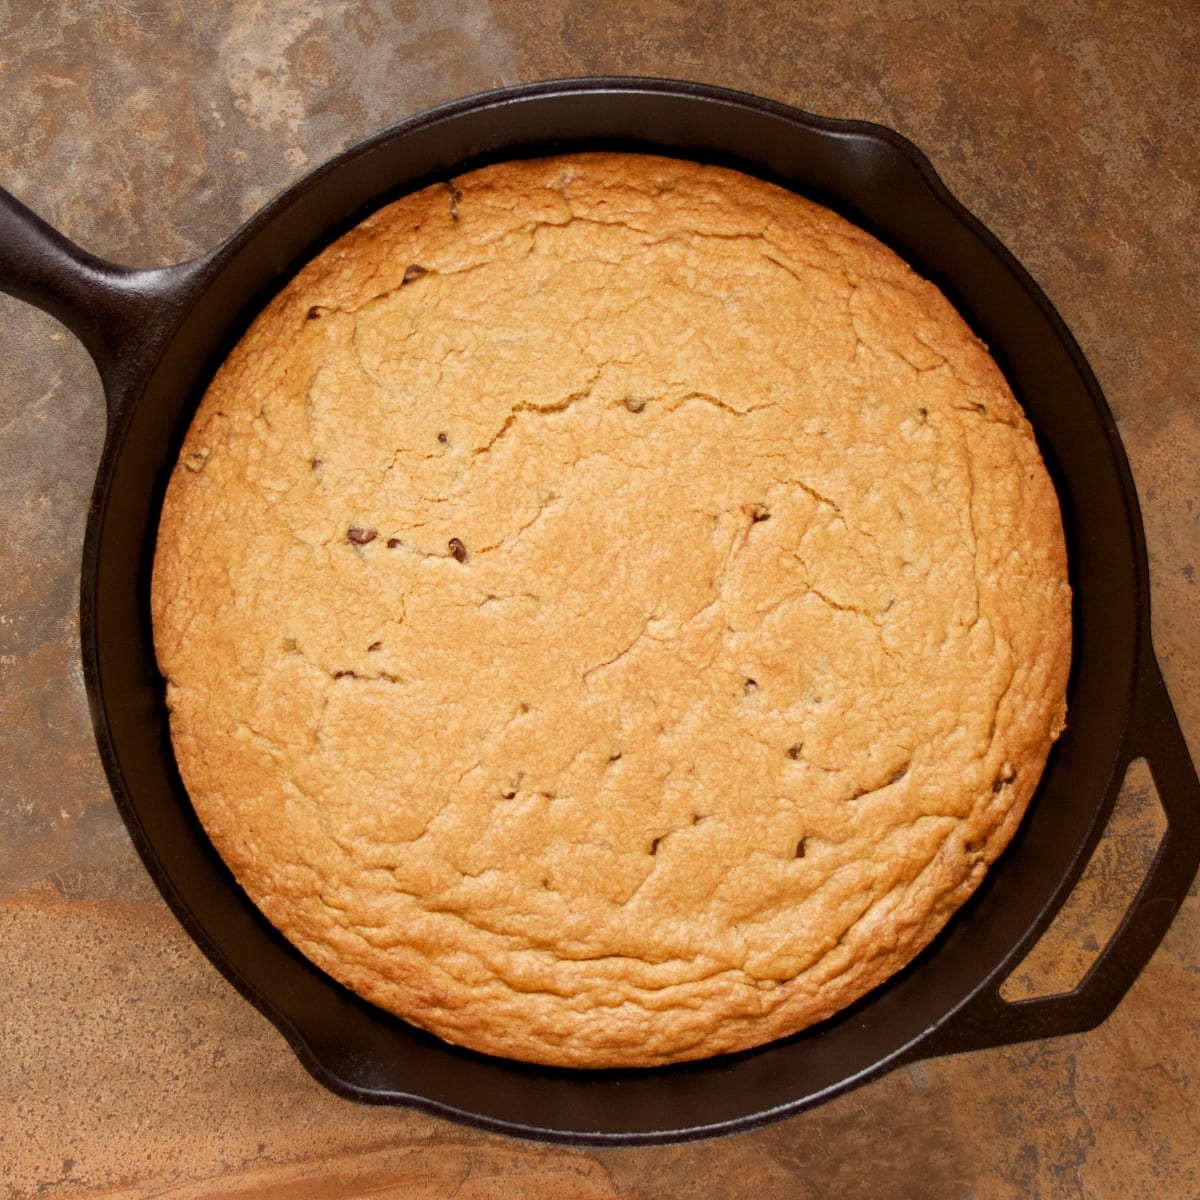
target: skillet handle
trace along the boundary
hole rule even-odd
[[[1138,757],[1146,758],[1168,824],[1143,883],[1110,940],[1075,989],[1066,993],[1012,1002],[1000,997],[1004,975],[976,994],[918,1046],[915,1057],[925,1057],[1082,1032],[1100,1025],[1115,1009],[1159,945],[1189,889],[1200,862],[1200,784],[1153,652],[1144,653],[1135,684],[1128,728],[1116,778],[1123,779],[1130,763]]]
[[[198,262],[163,268],[135,269],[106,262],[70,241],[4,189],[0,187],[0,290],[38,307],[56,318],[81,341],[94,360],[104,386],[110,419],[126,389],[155,358],[177,320]]]

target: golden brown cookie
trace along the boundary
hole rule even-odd
[[[578,1066],[649,1065],[733,1051],[781,1037],[828,1016],[886,979],[932,939],[1013,835],[1064,719],[1071,602],[1057,501],[1027,423],[995,364],[942,295],[867,234],[798,196],[728,170],[638,155],[585,155],[494,166],[410,196],[377,213],[310,263],[270,304],[220,370],[194,419],[164,504],[153,582],[154,629],[180,769],[199,818],[247,893],[280,930],[329,974],[384,1008],[453,1042],[507,1057]]]

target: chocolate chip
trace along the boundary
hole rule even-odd
[[[745,678],[743,686],[743,693],[748,696],[756,693],[758,689],[758,685],[756,680],[752,678]]]
[[[1006,784],[1010,784],[1016,778],[1017,772],[1011,768],[1006,766],[1004,772],[995,778],[992,785],[993,794],[998,794]]]
[[[428,269],[418,264],[414,263],[407,267],[402,278],[402,286],[428,273]]]
[[[799,859],[806,857],[806,843],[807,839],[802,837],[797,843],[795,851],[795,858]]]
[[[437,436],[437,440],[440,444],[445,445],[448,443],[448,435],[444,432],[439,432]]]
[[[802,757],[803,749],[803,743],[797,742],[790,746],[787,751],[787,756],[794,761],[798,760]]]
[[[377,536],[377,531],[373,529],[367,529],[355,526],[350,528],[347,535],[348,539],[355,545],[365,545],[374,540]]]
[[[924,422],[928,415],[928,409],[922,406],[918,410],[918,416],[920,421]]]
[[[649,851],[652,856],[656,855],[659,846],[662,840],[662,837],[656,837],[652,840]]]
[[[771,515],[768,509],[763,504],[754,504],[750,510],[750,515],[753,523],[757,523],[769,520]]]
[[[314,305],[308,309],[306,316],[306,320],[312,320],[319,319],[331,310],[322,306]]]
[[[383,643],[380,641],[375,641],[367,647],[367,652],[375,652],[381,649]]]
[[[643,412],[646,407],[647,401],[643,398],[630,396],[625,399],[624,404],[628,411],[635,414]]]
[[[994,795],[999,793],[1002,787],[1016,779],[1016,769],[1011,762],[1006,762],[995,779],[991,781],[991,790]]]
[[[452,537],[448,543],[448,548],[451,555],[460,563],[465,562],[468,556],[466,548],[463,542],[458,537]]]
[[[396,537],[389,537],[386,543],[387,548],[392,549],[399,548],[402,544],[401,540]]]

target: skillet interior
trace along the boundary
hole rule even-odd
[[[1107,409],[1080,353],[1043,296],[999,244],[948,196],[923,158],[899,137],[874,127],[824,121],[772,104],[698,86],[593,82],[530,87],[441,108],[356,147],[294,187],[214,253],[188,267],[188,294],[177,328],[162,330],[161,353],[143,381],[115,388],[113,424],[97,480],[85,549],[81,619],[84,661],[100,748],[121,811],[162,892],[209,957],[284,1033],[308,1068],[332,1089],[367,1101],[420,1103],[480,1123],[543,1137],[642,1142],[739,1129],[824,1099],[932,1046],[943,1052],[985,1042],[929,1036],[973,997],[999,983],[1050,919],[1081,869],[1121,783],[1130,700],[1139,655],[1148,654],[1144,549],[1129,474]],[[887,242],[946,292],[996,356],[1031,420],[1060,495],[1076,599],[1074,665],[1069,694],[1069,727],[1056,747],[1022,830],[974,898],[916,963],[840,1016],[782,1043],[725,1059],[647,1071],[576,1072],[523,1066],[449,1048],[358,999],[309,964],[269,926],[239,890],[193,817],[173,762],[148,612],[150,568],[162,495],[183,433],[214,367],[268,297],[306,260],[373,208],[406,191],[490,160],[548,152],[617,147],[678,154],[740,167],[828,203]]]

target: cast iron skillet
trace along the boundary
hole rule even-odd
[[[80,609],[83,661],[97,740],[117,803],[150,872],[183,925],[224,975],[282,1031],[305,1066],[329,1088],[358,1100],[411,1103],[484,1126],[536,1137],[597,1143],[651,1142],[728,1132],[798,1111],[918,1058],[1089,1029],[1109,1015],[1161,940],[1200,862],[1200,788],[1150,646],[1146,552],[1132,481],[1111,415],[1076,344],[1043,294],[1003,247],[949,195],[924,157],[901,137],[881,127],[822,119],[761,99],[688,83],[597,78],[523,86],[463,100],[406,121],[344,152],[284,193],[223,244],[194,262],[136,271],[106,263],[67,241],[7,194],[0,194],[0,287],[54,314],[81,339],[98,364],[108,406],[108,431],[88,521]],[[452,1049],[388,1016],[329,980],[278,936],[240,891],[197,824],[175,769],[148,614],[149,576],[161,498],[184,431],[211,373],[260,307],[305,260],[385,200],[486,161],[563,150],[617,147],[669,153],[733,165],[829,203],[880,237],[941,286],[995,353],[1031,420],[1061,497],[1075,597],[1075,656],[1069,696],[1069,721],[1020,833],[977,894],[917,962],[853,1007],[815,1029],[756,1051],[674,1068],[593,1072],[535,1068]],[[1017,1003],[1003,1001],[998,989],[1068,896],[1107,820],[1129,763],[1141,755],[1149,762],[1169,823],[1153,865],[1117,932],[1075,992]]]

